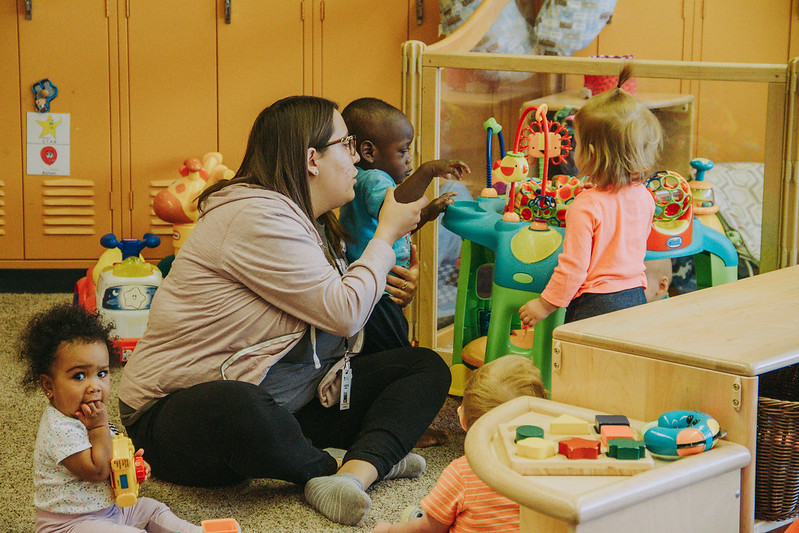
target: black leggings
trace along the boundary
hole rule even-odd
[[[566,310],[565,315],[564,323],[568,323],[644,304],[646,303],[645,293],[642,287],[633,288],[611,293],[584,293],[572,300]]]
[[[409,347],[379,353],[361,354],[351,359],[353,379],[350,409],[341,412],[338,405],[325,409],[316,398],[294,414],[275,403],[271,396],[257,385],[236,381],[216,381],[199,384],[173,393],[160,400],[126,430],[137,448],[144,448],[154,476],[177,484],[196,486],[219,486],[232,484],[250,478],[271,478],[302,484],[314,477],[334,474],[337,468],[336,460],[321,448],[334,447],[348,450],[344,460],[363,459],[376,467],[379,479],[407,454],[435,417],[446,399],[450,383],[449,369],[438,354],[429,349]]]

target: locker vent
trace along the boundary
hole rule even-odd
[[[62,179],[47,179],[43,181],[42,188],[43,212],[43,231],[45,235],[92,235],[96,233],[95,221],[96,207],[96,193],[93,180],[69,178]]]

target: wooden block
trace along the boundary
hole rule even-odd
[[[526,438],[544,438],[544,431],[542,427],[531,425],[523,425],[516,428],[516,432],[515,443]]]
[[[630,425],[629,420],[626,416],[622,415],[596,415],[595,420],[595,424],[594,428],[597,433],[600,433],[603,425],[619,425],[628,426]]]
[[[610,440],[615,439],[627,438],[628,439],[634,439],[634,434],[629,426],[605,425],[601,428],[600,437],[603,446],[607,447]]]
[[[644,442],[633,439],[625,438],[618,438],[610,440],[607,455],[622,460],[638,460],[646,457],[646,448]]]
[[[560,440],[573,438],[600,441],[600,436],[593,430],[593,421],[588,423],[590,435],[583,436],[579,435],[557,436],[549,432],[550,423],[564,412],[554,412],[547,409],[545,402],[541,407],[541,411],[533,410],[524,413],[497,427],[496,448],[498,459],[519,474],[527,476],[553,475],[558,476],[595,476],[599,475],[618,476],[628,476],[652,469],[655,465],[651,455],[647,450],[645,459],[637,460],[622,460],[600,453],[596,459],[569,459],[565,456],[557,453],[543,459],[530,458],[517,454],[517,450],[532,441],[550,440],[556,452]],[[514,442],[517,428],[526,425],[544,428],[544,439],[530,438]],[[637,431],[641,423],[637,421],[633,428]]]
[[[516,443],[516,455],[530,459],[543,460],[556,455],[556,443],[552,441],[540,438],[527,438]]]
[[[550,433],[554,435],[591,435],[591,423],[571,415],[565,414],[553,419],[550,423]]]
[[[585,439],[578,437],[563,440],[558,443],[559,454],[566,456],[569,459],[597,459],[600,452],[601,441]]]

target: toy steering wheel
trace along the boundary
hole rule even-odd
[[[121,250],[123,260],[129,257],[137,257],[145,247],[151,248],[155,248],[160,245],[161,240],[157,235],[150,233],[145,233],[142,239],[126,239],[118,240],[114,234],[110,233],[102,236],[100,241],[102,246],[109,249],[118,248]]]

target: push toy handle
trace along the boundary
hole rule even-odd
[[[121,250],[123,260],[129,257],[135,257],[139,255],[142,249],[146,247],[150,248],[154,248],[160,245],[161,241],[157,235],[148,232],[144,234],[142,239],[123,239],[119,241],[114,234],[110,233],[101,237],[100,242],[103,247],[111,249],[118,248]]]

